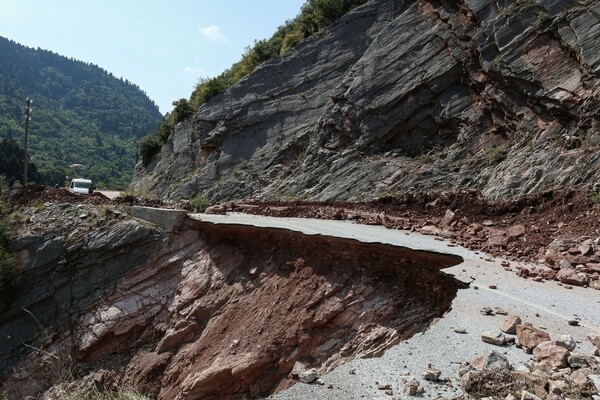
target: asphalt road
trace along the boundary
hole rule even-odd
[[[98,191],[107,197],[112,200],[113,199],[120,196],[122,192],[118,191],[106,190],[98,190]]]
[[[498,350],[506,354],[515,367],[531,360],[531,356],[514,346],[498,347],[481,341],[481,333],[498,330],[505,316],[485,316],[480,313],[482,307],[500,307],[510,313],[519,315],[523,321],[545,329],[553,338],[562,334],[570,334],[578,343],[577,350],[591,355],[592,345],[585,339],[588,334],[600,335],[600,296],[597,290],[576,287],[568,289],[553,282],[535,282],[517,277],[515,273],[506,271],[500,266],[501,258],[485,262],[484,255],[459,247],[451,247],[449,242],[437,240],[430,236],[373,226],[358,225],[350,222],[288,218],[275,218],[232,213],[228,215],[191,214],[193,218],[218,224],[242,224],[293,230],[310,235],[320,234],[354,239],[366,242],[375,242],[458,255],[466,261],[443,271],[469,283],[470,287],[459,291],[450,311],[426,331],[411,338],[390,349],[380,358],[354,360],[323,375],[324,385],[309,385],[300,383],[272,397],[276,399],[390,399],[387,395],[377,389],[375,382],[392,385],[395,397],[403,399],[401,377],[402,371],[409,370],[425,388],[422,398],[433,399],[458,394],[458,362],[471,360],[475,355],[485,355],[492,350]],[[420,376],[430,364],[442,370],[442,378],[449,377],[452,381],[454,388],[424,381]],[[460,334],[452,331],[457,327],[466,328],[467,334]],[[579,327],[567,324],[570,319],[579,319]],[[513,269],[518,263],[511,262]],[[348,373],[353,369],[355,374]]]

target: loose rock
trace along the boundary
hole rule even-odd
[[[517,335],[520,345],[527,349],[531,351],[532,350],[541,343],[550,340],[550,336],[545,332],[539,329],[533,327],[533,325],[529,323],[525,323],[517,325],[516,332],[517,330]]]
[[[481,337],[482,341],[489,343],[494,345],[501,346],[505,343],[505,336],[503,333],[499,332],[495,332],[487,331],[489,332],[484,332]]]
[[[516,334],[517,332],[517,325],[521,324],[521,318],[517,315],[508,315],[504,320],[500,327],[500,330],[505,333],[512,334]]]

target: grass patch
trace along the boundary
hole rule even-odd
[[[507,155],[507,148],[503,145],[493,147],[486,147],[485,152],[486,150],[489,165],[496,165],[506,159]]]
[[[66,394],[64,398],[66,400],[150,400],[150,398],[142,394],[131,388],[120,388],[114,391],[103,391],[97,388],[90,388],[92,389],[83,390],[79,389],[70,394]]]
[[[590,191],[589,193],[589,197],[591,201],[597,204],[600,203],[600,190],[595,190],[597,191]]]

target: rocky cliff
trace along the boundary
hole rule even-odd
[[[600,5],[597,1],[553,0],[503,1],[373,0],[346,15],[334,28],[299,44],[291,54],[265,64],[224,93],[202,106],[192,119],[177,126],[157,159],[146,168],[138,165],[133,185],[140,192],[174,199],[202,192],[215,199],[257,198],[261,199],[366,200],[373,197],[405,192],[463,188],[480,190],[489,198],[501,198],[558,187],[587,186],[598,189],[600,158],[600,117],[597,112],[600,105]]]

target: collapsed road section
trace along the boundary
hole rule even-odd
[[[170,214],[165,218],[142,212],[163,228],[132,218],[85,233],[84,237],[68,237],[62,245],[44,246],[44,239],[23,241],[17,250],[22,264],[11,310],[23,310],[12,317],[0,319],[0,330],[10,336],[15,328],[26,326],[23,320],[36,319],[26,340],[1,350],[12,365],[3,365],[1,390],[17,398],[46,392],[46,398],[59,398],[75,384],[93,383],[104,387],[125,386],[159,399],[237,398],[262,396],[285,389],[297,382],[299,374],[314,367],[325,372],[355,357],[376,357],[395,344],[423,330],[448,310],[462,283],[439,270],[462,262],[462,257],[325,235],[308,235],[294,230],[236,224],[219,224]],[[47,288],[30,294],[25,284],[30,273],[42,284],[46,281]],[[40,280],[36,268],[54,272]],[[57,323],[53,317],[58,310],[65,313]],[[144,246],[137,252],[136,243]]]

